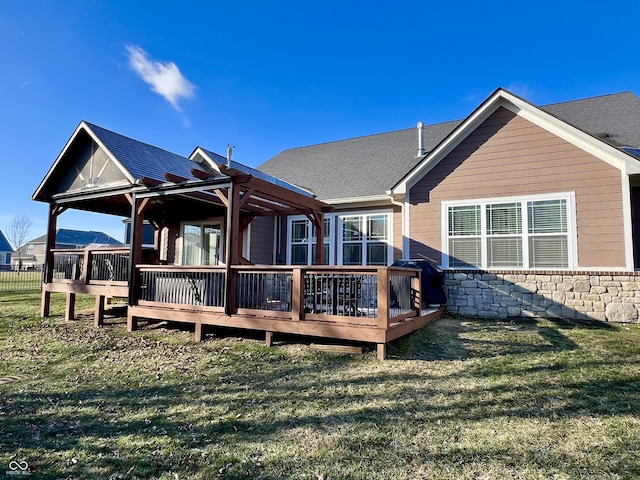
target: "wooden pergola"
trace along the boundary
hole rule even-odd
[[[52,280],[53,253],[58,216],[69,208],[74,208],[123,216],[128,213],[131,219],[130,255],[127,296],[130,303],[135,302],[137,285],[135,266],[142,262],[142,231],[145,220],[156,228],[155,247],[159,247],[158,230],[164,225],[167,214],[175,216],[179,211],[194,211],[205,217],[207,212],[224,210],[226,219],[225,240],[225,266],[229,269],[234,265],[248,265],[252,263],[242,256],[242,235],[254,219],[260,216],[270,216],[305,215],[315,227],[316,241],[321,245],[324,237],[324,214],[333,208],[307,194],[277,184],[261,177],[259,173],[234,165],[218,164],[219,174],[196,168],[190,169],[194,179],[190,179],[165,171],[165,182],[146,177],[141,178],[127,188],[119,187],[109,190],[64,193],[51,195],[48,222],[44,283],[49,284]],[[233,282],[234,276],[230,276],[225,288],[226,306],[234,305],[235,286]],[[44,290],[42,302],[42,316],[49,315],[50,291]],[[324,265],[324,249],[318,247],[314,261],[318,265]]]

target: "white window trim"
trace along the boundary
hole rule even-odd
[[[487,198],[462,200],[442,201],[441,206],[442,228],[441,232],[442,258],[442,268],[460,269],[460,267],[449,267],[449,220],[448,209],[453,206],[480,205],[482,213],[481,218],[481,237],[482,267],[465,266],[464,270],[520,270],[524,271],[535,270],[574,270],[578,268],[577,247],[577,232],[575,192],[559,192],[559,193]],[[519,202],[524,204],[528,202],[546,200],[566,200],[567,204],[568,267],[538,268],[528,266],[528,242],[523,242],[523,267],[487,267],[487,248],[486,217],[484,213],[488,204]],[[523,210],[523,222],[527,212]],[[523,225],[523,233],[525,225]]]
[[[244,231],[242,239],[243,244],[242,249],[242,256],[251,262],[251,222]],[[225,239],[224,235],[222,238]]]
[[[387,264],[390,265],[393,263],[393,241],[394,237],[393,228],[394,213],[393,210],[366,210],[345,212],[338,215],[338,226],[336,247],[338,250],[337,255],[338,265],[343,265],[343,230],[344,224],[342,219],[346,217],[359,216],[387,215],[389,231],[388,229],[387,254]],[[363,258],[366,258],[366,247],[363,250]],[[365,260],[362,265],[368,265]]]
[[[176,249],[178,254],[176,260],[176,264],[180,265],[184,265],[183,260],[184,234],[184,229],[185,225],[196,225],[201,227],[204,225],[215,224],[219,223],[221,227],[220,262],[219,260],[219,265],[225,265],[226,261],[225,250],[226,226],[224,221],[224,217],[215,217],[204,220],[190,221],[184,221],[180,223],[179,245]]]
[[[296,215],[287,217],[286,258],[287,265],[291,265],[292,253],[292,244],[291,240],[292,230],[292,225],[294,221],[306,220],[309,234],[306,242],[308,247],[307,254],[307,265],[312,265],[314,261],[312,257],[312,247],[315,243],[315,236],[312,235],[312,222],[304,215]],[[335,240],[334,235],[336,215],[329,215],[325,214],[324,219],[329,221],[329,254],[328,265],[333,266],[334,264],[335,252]]]

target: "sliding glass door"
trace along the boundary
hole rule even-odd
[[[182,256],[182,263],[185,265],[219,265],[222,257],[222,226],[220,222],[210,222],[212,223],[190,224],[184,224],[182,234],[183,243]]]

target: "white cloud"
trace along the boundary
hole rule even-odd
[[[146,51],[140,47],[135,45],[129,45],[125,47],[131,68],[147,83],[151,86],[152,91],[164,97],[176,110],[181,111],[178,101],[182,98],[188,99],[194,97],[195,91],[195,86],[188,81],[182,74],[175,63],[171,62],[162,62],[150,59]]]

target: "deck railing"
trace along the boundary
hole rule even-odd
[[[264,270],[252,268],[247,270],[238,267],[231,270],[237,275],[236,288],[236,301],[238,310],[256,310],[284,312],[292,312],[293,269],[270,271],[268,267]]]
[[[137,267],[138,289],[137,302],[142,305],[184,309],[222,311],[246,315],[263,316],[283,316],[299,321],[310,320],[340,322],[357,325],[385,325],[419,315],[420,295],[420,270],[391,267],[320,267],[266,266],[235,266],[230,269],[233,281],[229,285],[235,285],[231,308],[226,308],[225,288],[227,268],[219,266],[183,266],[141,265]]]
[[[391,324],[420,315],[420,270],[397,267],[233,266],[229,269],[221,266],[137,265],[135,274],[137,283],[131,304],[182,310],[186,309],[255,316],[288,318],[295,321],[321,321],[386,328]],[[129,251],[127,248],[64,250],[53,250],[53,283],[69,284],[66,291],[76,291],[74,285],[90,285],[95,289],[115,285],[126,286],[129,264]]]
[[[66,249],[52,249],[53,259],[52,282],[89,284],[120,283],[126,283],[129,265],[129,248],[124,247],[120,248],[105,248],[74,250]]]
[[[154,305],[158,304],[195,306],[217,310],[223,309],[225,305],[224,293],[225,289],[225,267],[160,266],[138,266],[138,303],[148,305]]]

